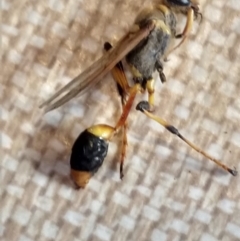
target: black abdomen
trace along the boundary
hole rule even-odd
[[[107,154],[108,148],[108,143],[104,140],[99,137],[94,135],[86,130],[80,134],[73,145],[71,157],[70,161],[71,169],[79,171],[85,171],[95,173],[99,168],[102,164]]]

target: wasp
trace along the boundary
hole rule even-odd
[[[88,128],[80,134],[73,146],[70,161],[72,179],[78,187],[84,188],[89,181],[91,177],[101,166],[108,152],[108,144],[116,133],[122,128],[124,129],[123,142],[120,163],[120,177],[123,178],[123,164],[126,151],[127,139],[126,132],[127,118],[132,106],[137,93],[147,91],[148,93],[148,101],[141,101],[135,108],[151,119],[155,120],[173,134],[177,135],[181,139],[194,149],[233,175],[237,176],[237,171],[226,166],[206,153],[182,136],[176,128],[164,120],[152,113],[154,109],[154,82],[153,73],[157,70],[162,83],[166,82],[166,78],[163,70],[163,62],[167,59],[168,55],[182,44],[190,34],[194,20],[199,16],[202,18],[199,8],[199,3],[195,0],[161,0],[158,4],[153,7],[144,9],[137,17],[131,31],[127,34],[113,47],[109,43],[105,43],[104,47],[106,51],[104,55],[79,75],[45,101],[40,107],[44,107],[49,111],[59,107],[77,95],[85,93],[90,88],[104,78],[107,73],[111,71],[114,79],[117,84],[123,107],[122,114],[115,126],[111,126],[104,124],[95,125]],[[134,85],[130,86],[124,72],[123,66],[121,61],[124,56],[133,76]],[[176,13],[186,16],[186,25],[181,33],[176,33],[177,23]],[[174,48],[172,43],[175,38],[182,39]]]

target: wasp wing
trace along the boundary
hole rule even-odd
[[[82,93],[86,92],[89,88],[98,83],[107,73],[113,69],[115,65],[125,57],[140,41],[149,35],[152,30],[154,29],[155,25],[153,21],[149,21],[145,26],[140,28],[137,32],[128,34],[112,49],[106,53],[98,60],[79,75],[58,91],[50,98],[40,105],[40,109],[45,106],[47,111],[49,111],[59,107],[74,97],[81,92]]]
[[[119,95],[121,96],[122,103],[124,103],[124,101],[127,95],[130,88],[123,66],[122,61],[121,61],[117,63],[111,71],[112,76],[114,80],[116,83]],[[107,41],[104,45],[104,49],[107,51],[109,51],[112,47],[112,45],[108,42]]]

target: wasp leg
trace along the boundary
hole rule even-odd
[[[113,137],[119,130],[119,129],[125,125],[126,121],[132,106],[137,93],[141,91],[142,90],[140,84],[135,84],[130,90],[130,94],[128,99],[126,103],[123,108],[123,111],[115,127],[113,127],[103,124],[96,125],[88,128],[87,131],[97,136],[102,138],[107,141],[110,141]]]
[[[123,131],[121,152],[120,163],[120,179],[122,179],[124,175],[123,174],[123,164],[126,156],[127,142],[127,119],[123,126]],[[117,85],[118,92],[121,98],[121,101],[123,110],[124,112],[124,106],[126,105],[127,99],[127,95],[128,95],[127,91],[130,88],[127,82],[128,81],[121,81],[121,86],[118,82]],[[122,62],[119,62],[117,66],[112,70],[112,74],[114,79],[117,79],[118,76],[116,76],[116,69],[121,70],[121,71],[124,75],[125,76],[122,64]]]
[[[160,60],[156,60],[158,61],[155,63],[156,70],[158,71],[161,82],[164,83],[166,82],[166,77],[163,71],[163,66]]]
[[[149,111],[153,112],[154,110],[154,99],[155,101],[154,94],[155,90],[154,85],[155,85],[155,81],[152,77],[152,79],[148,80],[146,84],[146,88],[148,92],[148,102],[150,106],[150,110]]]
[[[187,14],[187,19],[185,27],[182,33],[180,34],[178,34],[174,37],[177,38],[182,38],[182,40],[173,48],[169,51],[168,52],[166,56],[165,54],[165,59],[167,59],[167,56],[183,44],[183,43],[187,38],[189,35],[189,34],[191,31],[194,19],[194,10],[191,8],[189,8]]]
[[[124,162],[126,155],[126,149],[128,144],[127,137],[127,123],[125,123],[123,127],[123,134],[122,145],[121,150],[120,165],[120,179],[123,179],[124,175],[123,172],[123,168]]]
[[[141,85],[140,84],[136,84],[130,89],[129,93],[130,91],[129,97],[126,103],[123,107],[123,111],[121,116],[114,129],[114,133],[113,134],[109,139],[110,140],[115,133],[122,127],[124,128],[123,139],[122,149],[121,153],[120,166],[120,178],[122,179],[124,175],[123,174],[123,167],[125,155],[126,155],[127,139],[126,131],[127,127],[127,123],[126,123],[128,115],[132,106],[137,93],[141,91],[142,91]]]
[[[121,102],[123,110],[124,112],[124,106],[126,105],[128,93],[127,92],[130,88],[126,79],[122,64],[122,62],[119,62],[118,65],[116,65],[112,71],[113,78],[116,79],[118,92],[121,98]],[[123,166],[126,155],[127,141],[127,119],[123,126],[123,131],[121,152],[120,163],[120,179],[122,179],[124,175],[123,174]],[[117,82],[117,80],[121,82],[122,83]],[[120,78],[124,76],[125,78]]]
[[[130,88],[124,70],[123,66],[121,61],[112,69],[111,73],[117,85],[118,92],[121,98],[122,107],[124,112],[124,106],[126,105],[128,92]],[[124,160],[126,155],[127,141],[127,120],[123,126],[123,135],[121,151],[120,166],[120,178],[122,179],[124,175],[123,174],[123,168]],[[112,45],[108,42],[107,41],[104,45],[104,49],[107,51],[109,51],[112,47]],[[140,26],[136,25],[138,28],[139,30],[139,27]]]
[[[163,119],[154,115],[153,114],[149,112],[149,107],[150,109],[148,102],[144,101],[142,101],[137,105],[136,109],[144,113],[145,115],[154,120],[167,129],[168,131],[177,136],[186,143],[192,148],[196,151],[198,152],[208,159],[212,161],[216,164],[222,168],[227,171],[234,176],[235,176],[239,173],[234,169],[232,169],[227,166],[218,160],[212,157],[208,154],[202,150],[194,144],[181,135],[178,130]]]
[[[142,88],[140,84],[136,84],[130,89],[129,93],[129,97],[125,105],[124,104],[123,112],[115,127],[115,132],[119,130],[120,127],[124,126],[124,123],[125,125],[129,113],[133,104],[134,98],[135,100],[136,95],[138,92],[142,92]]]
[[[126,103],[122,102],[123,104],[123,112],[118,122],[115,127],[115,132],[117,132],[119,128],[123,126],[123,136],[121,153],[120,164],[120,178],[122,179],[124,175],[123,172],[123,166],[126,154],[127,142],[127,117],[132,106],[134,100],[137,93],[138,92],[142,91],[141,85],[139,84],[135,84],[130,90],[130,94],[128,99]]]
[[[114,129],[114,131],[109,139],[110,140],[117,131],[122,127],[123,127],[123,137],[121,154],[120,163],[120,178],[122,179],[124,175],[123,174],[123,168],[124,160],[126,155],[127,139],[127,118],[131,108],[136,95],[138,92],[142,91],[140,84],[136,84],[130,89],[129,93],[130,91],[129,97],[126,103],[123,107],[123,111],[121,116]]]
[[[122,145],[121,149],[120,166],[120,179],[122,179],[124,175],[123,174],[123,166],[126,155],[126,149],[128,144],[127,137],[127,121],[126,121],[123,127]],[[119,84],[117,84],[119,94],[121,97],[121,101],[123,109],[124,112],[124,107],[126,104],[126,93],[124,92]]]

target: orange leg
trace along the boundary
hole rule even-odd
[[[120,178],[122,179],[124,175],[123,174],[123,168],[124,160],[126,155],[127,141],[127,125],[126,121],[134,100],[137,93],[141,91],[142,89],[140,85],[141,84],[135,84],[130,90],[130,94],[128,99],[126,103],[123,107],[123,112],[119,120],[114,129],[115,129],[114,133],[116,133],[122,126],[123,128],[123,136],[121,153],[120,164]]]
[[[123,135],[122,146],[121,151],[120,166],[120,178],[122,179],[124,177],[123,170],[124,161],[126,156],[126,149],[128,144],[127,139],[127,123],[125,123],[123,127]]]
[[[128,143],[127,138],[127,121],[126,121],[123,127],[122,145],[121,149],[120,166],[120,178],[121,180],[124,176],[123,171],[123,166],[126,155],[126,151]],[[123,92],[125,91],[119,91],[119,92],[121,96],[121,101],[123,109],[124,109],[124,105],[126,104],[126,98],[125,100],[126,95],[127,94]]]
[[[110,126],[105,124],[100,124],[92,126],[87,129],[87,131],[93,134],[98,137],[100,137],[105,140],[107,141],[111,141],[111,140],[116,133],[125,125],[126,121],[132,106],[137,93],[142,90],[140,84],[135,84],[130,90],[130,94],[128,99],[126,103],[126,105],[124,105],[123,111],[115,127]]]
[[[128,96],[128,93],[130,89],[124,70],[123,66],[121,61],[112,69],[111,73],[113,77],[113,78],[117,84],[118,91],[120,96],[121,96],[121,101],[123,109],[123,112],[126,111],[124,107],[126,105],[127,101],[126,97]],[[127,121],[125,121],[125,122],[123,125],[123,135],[121,151],[120,164],[120,178],[122,179],[124,175],[123,174],[123,166],[126,155],[127,141]],[[107,51],[109,51],[112,47],[110,43],[108,42],[107,41],[104,45],[104,49]]]
[[[126,121],[132,106],[137,93],[142,91],[141,85],[140,84],[136,84],[130,89],[129,93],[129,97],[125,105],[124,106],[122,114],[115,127],[114,128],[114,133],[107,139],[110,140],[115,133],[122,127],[125,125]]]

